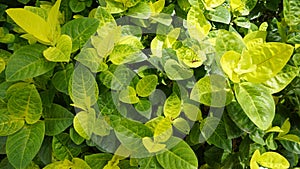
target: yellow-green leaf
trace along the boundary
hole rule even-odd
[[[212,26],[211,25],[206,19],[201,9],[197,7],[191,7],[191,8],[188,13],[187,18],[187,26],[190,37],[191,37],[199,41],[208,35],[209,32]]]
[[[119,100],[125,103],[132,104],[138,103],[139,102],[139,98],[136,96],[136,92],[134,88],[130,86],[128,86],[127,89],[121,91],[119,95]]]
[[[257,162],[264,167],[275,169],[285,169],[289,168],[290,165],[287,159],[278,153],[274,152],[265,152],[267,153],[263,153],[259,158],[258,156]]]
[[[50,28],[50,36],[48,38],[51,40],[49,41],[53,41],[55,42],[57,37],[59,37],[60,33],[60,27],[58,18],[59,16],[59,11],[61,0],[57,0],[55,4],[53,5],[48,14],[47,23],[49,24]]]
[[[284,122],[281,127],[281,131],[282,130],[284,131],[280,133],[279,132],[278,137],[280,137],[285,135],[290,131],[291,125],[288,118],[284,121]]]
[[[239,78],[237,73],[234,70],[237,66],[241,56],[240,54],[234,51],[228,51],[222,56],[220,61],[223,71],[227,74],[231,81],[234,81],[232,82],[236,83],[240,82],[240,78]]]
[[[151,153],[153,153],[163,150],[166,146],[165,144],[157,143],[153,141],[150,137],[144,137],[142,140],[142,142],[146,149]]]
[[[205,54],[198,53],[192,49],[187,47],[182,47],[177,50],[176,51],[177,56],[179,59],[181,61],[186,65],[189,67],[193,68],[197,68],[197,67],[201,66],[206,59],[204,55]]]
[[[180,98],[175,94],[177,93],[172,93],[167,99],[165,102],[164,107],[164,115],[167,117],[175,119],[176,118],[180,115],[181,109],[181,102]]]
[[[62,35],[58,40],[56,46],[57,47],[50,47],[43,51],[43,54],[46,59],[50,61],[57,62],[69,62],[72,48],[72,39],[67,35]]]
[[[217,7],[221,5],[226,1],[224,0],[204,0],[207,7],[209,9]]]
[[[49,39],[50,31],[50,26],[43,18],[36,14],[27,10],[20,8],[11,8],[7,10],[6,11],[6,12],[14,21],[19,26],[28,33],[32,35],[42,42],[42,43],[49,44],[51,41],[51,39]]]
[[[154,141],[157,142],[165,142],[171,137],[173,132],[172,127],[172,125],[170,119],[166,118],[164,118],[160,120],[156,125],[154,131]]]
[[[150,1],[150,8],[152,12],[154,15],[160,13],[163,9],[165,5],[165,0],[159,0],[153,3]]]
[[[73,121],[73,124],[76,131],[80,136],[86,139],[90,139],[91,136],[94,129],[95,120],[96,118],[95,112],[92,108],[89,112],[84,111],[78,112]]]
[[[158,79],[156,75],[149,75],[144,77],[137,83],[136,87],[136,91],[138,95],[142,97],[146,97],[150,95],[151,95],[151,94],[155,89],[157,85],[158,81]]]
[[[251,160],[250,161],[250,168],[253,169],[259,169],[259,165],[257,164],[257,160],[260,156],[260,152],[261,151],[257,150],[253,153]]]

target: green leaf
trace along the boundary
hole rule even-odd
[[[25,117],[25,121],[29,124],[33,124],[37,122],[40,118],[41,117],[43,108],[42,107],[42,102],[39,94],[37,90],[33,84],[31,85],[27,85],[22,88],[18,89],[18,92],[13,94],[9,99],[8,102],[7,106],[8,108],[8,112],[13,115],[20,118]]]
[[[283,0],[283,12],[285,20],[285,21],[288,25],[292,27],[300,24],[300,10],[299,12],[300,6],[300,2],[296,0]]]
[[[72,39],[72,53],[76,51],[81,48],[91,36],[92,35],[95,33],[98,27],[99,23],[98,19],[90,18],[86,18],[82,17],[84,18],[73,19],[75,20],[70,21],[65,24],[64,25],[61,30],[62,34],[65,34],[71,37]]]
[[[70,0],[69,3],[70,8],[72,11],[72,12],[76,13],[80,12],[84,10],[86,6],[85,7],[85,3],[84,1],[76,0]]]
[[[49,62],[45,59],[42,53],[46,48],[45,46],[36,44],[35,45],[31,45],[23,47],[16,51],[14,53],[9,59],[5,73],[6,73],[6,80],[9,81],[14,81],[23,80],[41,75],[49,71],[55,67],[55,63]]]
[[[144,153],[148,150],[143,149],[142,138],[147,137],[152,137],[152,131],[142,123],[131,120],[124,118],[115,116],[111,116],[111,124],[114,129],[115,132],[117,137],[124,147],[136,153]]]
[[[231,0],[230,3],[231,10],[232,12],[237,14],[238,15],[249,15],[250,11],[256,6],[257,0]]]
[[[139,3],[135,6],[129,9],[127,13],[127,16],[134,17],[132,18],[148,19],[151,15],[151,10],[149,4],[144,2],[140,2],[142,3]]]
[[[298,75],[300,70],[299,68],[288,65],[286,65],[281,71],[272,78],[263,83],[263,85],[269,89],[272,94],[275,93],[277,93],[284,89],[287,85],[291,83],[294,78]]]
[[[180,141],[178,144],[162,153],[156,155],[156,157],[160,165],[164,168],[173,168],[196,169],[198,168],[198,161],[196,156],[193,151],[189,146],[188,144],[183,141]]]
[[[70,133],[69,134],[72,141],[77,145],[79,145],[85,141],[85,139],[79,135],[73,127],[71,128],[70,129]]]
[[[256,129],[256,128],[255,124],[251,121],[243,110],[241,106],[235,101],[232,102],[232,103],[226,106],[226,111],[227,109],[228,114],[233,121],[239,128],[248,133],[254,132]]]
[[[218,34],[216,40],[216,50],[219,58],[220,57],[227,51],[234,51],[240,53],[242,53],[242,51],[246,46],[242,38],[238,33],[234,32],[228,32],[230,31],[220,29],[219,31],[218,29]]]
[[[275,76],[279,72],[281,71],[288,61],[292,55],[294,50],[293,46],[286,44],[275,42],[271,42],[258,45],[254,46],[248,50],[244,50],[239,61],[238,66],[234,71],[242,78],[250,82],[258,83],[263,82]]]
[[[120,45],[116,45],[111,53],[109,58],[112,63],[116,65],[119,65],[127,63],[134,63],[143,61],[147,59],[147,56],[139,49],[133,46],[125,44],[118,44]]]
[[[74,157],[78,156],[81,151],[81,148],[75,145],[72,141],[67,133],[61,133],[61,134],[54,136],[52,141],[52,145],[53,155],[59,160],[71,159]]]
[[[182,66],[176,61],[172,59],[168,59],[165,64],[164,67],[164,69],[168,77],[172,80],[182,80],[191,78],[193,75],[193,70],[189,69],[186,68]]]
[[[135,106],[135,108],[139,114],[140,114],[148,119],[152,118],[151,117],[152,111],[152,103],[148,100],[140,99],[138,103]]]
[[[65,130],[67,128],[72,125],[74,115],[65,108],[57,104],[52,104],[51,107],[45,107],[45,109],[43,112],[43,116],[45,124],[45,134],[51,136],[59,134]]]
[[[66,68],[60,71],[57,71],[53,76],[51,80],[52,83],[55,88],[59,91],[64,93],[68,95],[68,89],[69,81],[74,70],[74,68],[73,64],[69,64],[65,67]]]
[[[94,110],[92,108],[89,112],[83,111],[77,113],[73,121],[74,128],[79,135],[84,138],[88,140],[91,138],[92,133],[94,129],[96,119],[96,115]]]
[[[74,105],[85,110],[86,110],[97,102],[98,96],[99,93],[97,84],[95,78],[92,74],[87,68],[82,65],[78,65],[75,69],[71,77],[69,84],[68,90],[71,98],[74,103]]]
[[[96,11],[94,17],[95,18],[99,20],[99,28],[107,24],[117,26],[116,22],[113,16],[103,7],[99,6]]]
[[[163,169],[158,162],[155,156],[149,156],[151,157],[137,159],[140,161],[138,161],[139,167],[141,169]]]
[[[83,48],[81,51],[75,58],[78,61],[82,64],[89,68],[92,72],[99,72],[107,70],[108,68],[107,64],[104,61],[104,60],[99,57],[95,48]]]
[[[164,104],[164,115],[167,117],[174,119],[178,117],[180,115],[181,111],[181,99],[175,94],[177,93],[172,93],[167,99]]]
[[[196,83],[191,92],[190,98],[195,101],[202,103],[208,106],[217,107],[222,107],[229,104],[232,100],[233,98],[233,94],[231,89],[228,85],[227,80],[223,77],[219,75],[209,75],[211,76],[206,76],[201,79]]]
[[[187,16],[187,26],[190,37],[199,41],[205,37],[206,36],[207,36],[212,26],[211,25],[206,19],[204,15],[202,10],[199,8],[194,6],[190,8],[190,9]]]
[[[56,46],[54,47],[50,47],[47,49],[43,51],[43,54],[47,60],[54,62],[69,62],[72,48],[72,39],[67,35],[61,35],[57,42]]]
[[[234,88],[236,97],[238,102],[241,106],[243,110],[254,124],[261,129],[264,130],[268,129],[271,125],[275,115],[275,104],[272,96],[265,87],[260,84],[256,84],[248,82],[244,82],[239,84],[235,84]]]
[[[149,76],[145,76],[140,80],[139,81],[136,86],[136,91],[138,95],[142,97],[146,97],[150,95],[151,95],[151,94],[156,88],[158,81],[158,79],[156,75],[147,75]]]
[[[159,151],[163,150],[166,146],[165,144],[161,144],[153,141],[150,137],[144,137],[142,140],[142,142],[146,149],[151,153],[159,152]]]
[[[0,116],[0,136],[7,136],[13,134],[18,131],[23,127],[25,123],[24,119],[14,116],[7,114],[2,113]]]
[[[112,159],[113,155],[108,153],[100,153],[96,154],[93,154],[84,156],[85,161],[87,162],[92,169],[97,169],[104,168],[104,167],[108,162],[109,161]]]
[[[261,165],[268,168],[277,168],[286,169],[290,167],[290,165],[287,159],[278,153],[274,152],[266,152],[264,153],[258,157],[257,162]]]
[[[226,24],[229,24],[231,20],[231,16],[230,11],[226,8],[222,6],[220,6],[218,7],[213,10],[208,11],[208,13],[206,13],[206,18],[207,18],[212,21]]]
[[[51,39],[51,31],[50,24],[46,22],[43,18],[36,14],[30,11],[20,8],[11,8],[7,10],[6,11],[6,12],[14,21],[17,24],[23,29],[27,32],[32,35],[43,43],[47,44],[51,43],[53,39]],[[40,29],[35,29],[38,28]]]
[[[139,98],[136,96],[136,92],[134,88],[130,86],[128,86],[127,89],[123,90],[121,90],[119,96],[119,100],[125,103],[132,104],[134,104],[139,102]]]
[[[174,127],[180,131],[181,132],[185,134],[188,134],[190,131],[190,126],[188,122],[188,121],[183,118],[176,118],[172,123]]]
[[[73,164],[72,169],[91,169],[91,167],[87,164],[88,163],[83,160],[79,158],[73,158],[72,160]]]
[[[9,161],[15,168],[20,169],[27,167],[34,158],[38,152],[42,144],[44,136],[45,128],[45,127],[43,122],[37,122],[37,123],[30,125],[26,125],[20,130],[16,133],[7,137],[6,148],[7,156]]]
[[[283,130],[283,132],[279,133],[278,136],[279,137],[283,136],[289,133],[291,126],[291,125],[288,118],[284,121],[284,122],[281,127],[281,130]]]
[[[107,71],[101,72],[99,77],[101,82],[108,88],[112,89],[113,90],[121,90],[126,88],[130,83],[135,75],[135,73],[130,69],[124,65],[117,66],[115,65],[111,65]]]
[[[204,121],[200,126],[200,129],[203,136],[207,141],[210,144],[216,145],[215,146],[230,152],[232,151],[232,142],[231,140],[227,138],[225,127],[223,122],[219,119],[215,117],[207,117]]]

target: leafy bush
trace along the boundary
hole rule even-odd
[[[300,142],[299,122],[300,108],[300,80],[299,76],[300,54],[300,1],[296,0],[197,0],[156,1],[126,0],[61,0],[53,1],[11,0],[0,3],[0,129],[1,159],[0,168],[32,169],[37,168],[120,169],[139,168],[143,169],[158,168],[170,169],[243,168],[294,168],[299,166]]]

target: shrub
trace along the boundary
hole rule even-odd
[[[300,142],[299,122],[300,106],[299,66],[300,28],[300,0],[202,0],[151,1],[133,0],[65,0],[49,1],[13,0],[0,3],[0,129],[1,159],[0,168],[30,169],[35,168],[125,169],[134,168],[148,169],[153,168],[175,169],[238,168],[292,168],[299,166]]]

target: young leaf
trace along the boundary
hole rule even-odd
[[[241,56],[237,69],[234,71],[244,79],[250,82],[259,83],[264,82],[269,79],[275,76],[279,72],[280,72],[292,55],[294,50],[293,46],[286,44],[275,42],[271,42],[257,45],[247,50],[244,50]]]
[[[217,7],[221,5],[226,1],[224,0],[204,0],[205,3],[208,8],[209,9]]]
[[[47,60],[54,62],[69,62],[72,48],[72,39],[67,35],[61,35],[57,42],[56,46],[54,47],[50,47],[47,49],[43,51],[43,54]]]
[[[98,27],[99,23],[98,19],[90,18],[82,17],[84,18],[78,18],[66,23],[62,28],[61,30],[62,34],[65,34],[71,37],[72,39],[72,53],[76,51],[82,47],[90,37],[92,35],[95,33]]]
[[[21,118],[23,117],[28,124],[33,124],[37,122],[40,118],[42,114],[42,102],[39,94],[37,90],[33,84],[31,85],[27,85],[24,87],[20,89],[9,98],[7,106],[8,108],[8,112],[13,115]]]
[[[43,74],[49,71],[55,67],[55,63],[49,62],[45,59],[42,53],[46,48],[44,45],[35,44],[33,45],[25,46],[16,51],[10,58],[8,62],[7,67],[5,72],[7,81],[15,81],[22,80],[35,77]]]
[[[283,130],[283,132],[279,133],[278,136],[279,137],[283,136],[289,133],[291,126],[291,125],[288,118],[284,121],[284,122],[281,127],[281,130]]]
[[[138,95],[142,97],[146,97],[150,95],[151,95],[151,94],[155,89],[157,85],[158,81],[158,79],[156,75],[149,75],[144,77],[140,80],[139,81],[136,86],[136,91]]]
[[[180,61],[181,61],[186,65],[189,67],[194,68],[196,68],[202,65],[205,60],[206,60],[205,56],[203,56],[200,54],[196,52],[192,49],[187,47],[182,47],[176,50],[176,54]]]
[[[45,134],[51,136],[59,134],[62,132],[71,125],[73,121],[74,115],[65,108],[57,104],[52,104],[51,107],[45,107],[45,109],[43,112],[43,116],[45,123]]]
[[[212,21],[226,24],[229,24],[231,20],[231,15],[230,11],[226,8],[222,6],[220,6],[218,7],[213,10],[209,10],[207,14],[206,15],[207,18]],[[220,0],[222,1],[224,0]]]
[[[23,29],[27,32],[32,35],[43,43],[48,44],[50,44],[52,41],[53,40],[48,37],[50,36],[51,38],[51,28],[49,24],[43,18],[36,14],[27,10],[20,8],[11,8],[7,10],[6,9],[6,13]]]
[[[164,168],[173,168],[196,169],[198,168],[198,161],[196,156],[193,151],[188,144],[183,141],[180,141],[178,144],[162,153],[156,155],[156,157],[160,165]]]
[[[278,153],[274,152],[266,152],[264,153],[258,157],[257,162],[261,165],[268,168],[277,168],[286,169],[290,167],[290,165],[287,159]]]
[[[85,110],[86,110],[97,102],[98,96],[99,93],[97,84],[95,79],[91,72],[85,67],[82,65],[78,65],[75,69],[71,77],[69,84],[69,89],[68,87],[69,94],[71,98],[74,103],[74,105]]]
[[[275,103],[272,96],[266,88],[260,84],[256,84],[248,82],[244,82],[239,84],[235,84],[234,88],[236,97],[238,102],[241,106],[244,111],[253,123],[261,129],[264,130],[268,129],[272,123],[273,120],[275,115]]]
[[[176,118],[180,115],[181,111],[181,102],[180,98],[175,94],[177,93],[172,93],[167,99],[165,102],[164,107],[164,115],[169,118],[175,119]]]
[[[240,79],[238,75],[234,70],[238,65],[239,59],[240,61],[241,54],[238,53],[234,51],[229,51],[223,54],[225,55],[222,56],[220,61],[223,71],[227,74],[231,81],[233,81],[235,83],[239,83],[240,81]]]
[[[72,160],[73,164],[72,169],[91,169],[91,168],[87,163],[87,162],[79,158],[73,158]]]
[[[48,25],[49,23],[50,29],[50,33],[49,38],[50,40],[55,42],[57,38],[57,36],[58,38],[61,32],[58,18],[59,18],[59,10],[61,2],[61,0],[57,0],[50,10],[48,14],[47,21]]]
[[[7,156],[9,161],[15,168],[22,169],[27,167],[34,158],[38,152],[42,144],[44,136],[45,131],[45,127],[43,121],[42,123],[41,121],[31,125],[25,125],[21,130],[16,133],[7,137],[6,148]]]
[[[256,150],[253,154],[250,161],[250,168],[253,169],[259,169],[259,165],[257,163],[258,158],[259,160],[260,155],[260,151],[258,150]]]
[[[211,24],[208,22],[203,14],[203,11],[198,7],[191,7],[191,8],[188,13],[187,18],[187,24],[189,35],[192,36],[190,37],[199,41],[205,37],[206,36],[207,36],[211,28]]]
[[[233,94],[229,86],[228,85],[227,80],[223,77],[219,75],[209,75],[211,76],[206,76],[201,79],[196,83],[191,92],[190,98],[195,101],[202,103],[208,106],[218,107],[222,107],[229,104],[232,100],[233,98]]]
[[[117,25],[115,20],[113,16],[103,7],[99,6],[96,11],[94,17],[95,18],[99,20],[99,28],[100,28],[105,25],[107,24],[112,25],[116,27]]]

